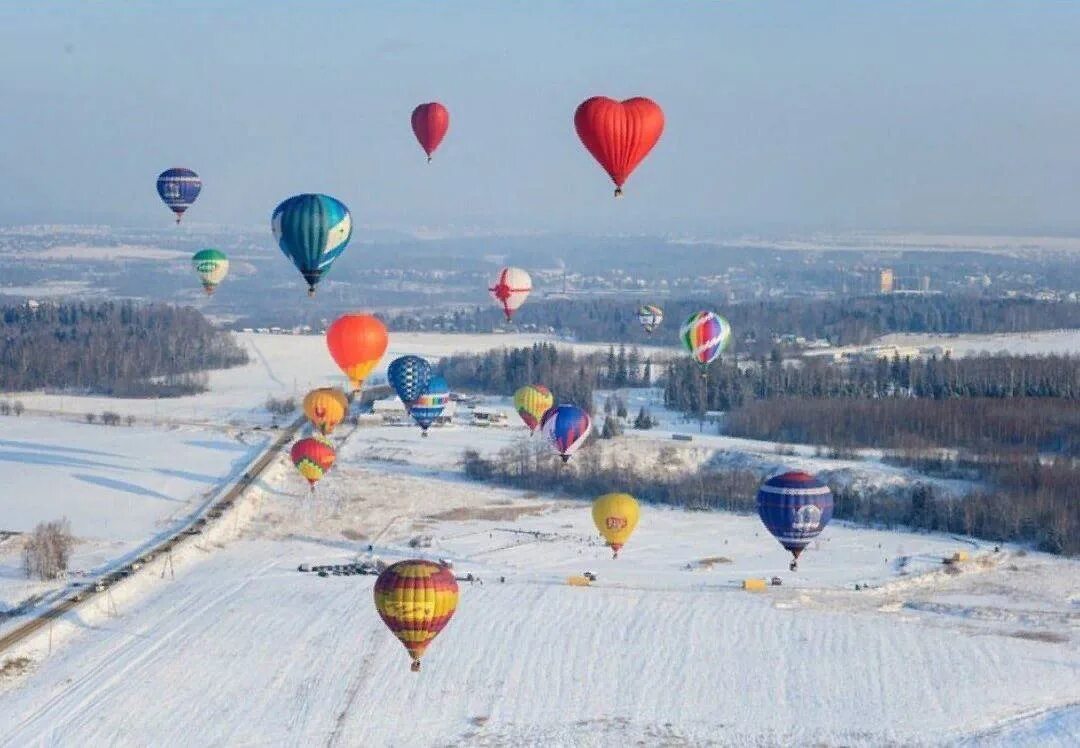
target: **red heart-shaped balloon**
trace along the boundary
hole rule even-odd
[[[605,97],[593,97],[583,102],[576,110],[574,121],[577,134],[586,148],[611,177],[616,186],[615,196],[621,195],[623,185],[631,173],[650,151],[661,136],[664,126],[663,110],[652,100],[642,97],[631,98],[621,102]]]

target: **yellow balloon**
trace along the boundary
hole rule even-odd
[[[543,415],[554,405],[554,397],[548,388],[542,385],[527,385],[518,389],[513,396],[515,408],[522,419],[531,431],[535,432],[539,426]]]
[[[619,551],[629,538],[638,524],[639,516],[639,504],[631,495],[623,493],[609,493],[598,498],[593,502],[592,513],[594,522],[599,532],[613,550],[616,559]]]
[[[321,433],[326,434],[332,433],[334,429],[345,417],[348,411],[349,403],[345,394],[338,388],[327,387],[313,390],[306,395],[303,402],[303,410],[310,421]]]

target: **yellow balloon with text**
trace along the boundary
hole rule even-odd
[[[592,511],[593,519],[598,531],[612,549],[614,558],[618,557],[619,551],[628,540],[638,524],[640,513],[638,502],[631,495],[623,493],[609,493],[594,500]]]

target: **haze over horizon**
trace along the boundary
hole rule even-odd
[[[642,3],[625,1],[530,6],[485,2],[453,5],[302,2],[162,5],[37,3],[0,6],[1,120],[10,148],[0,151],[0,169],[7,178],[0,223],[89,223],[166,226],[171,220],[153,190],[155,174],[169,165],[189,165],[202,175],[206,186],[189,218],[193,223],[264,226],[276,202],[298,191],[325,191],[348,203],[359,225],[538,232],[691,234],[873,229],[1051,235],[1080,231],[1077,129],[1080,107],[1073,73],[1080,7],[1023,2],[871,4],[853,2],[741,4]],[[629,180],[624,200],[612,200],[610,181],[582,148],[572,128],[573,110],[583,98],[649,96],[664,108],[668,124],[659,144]],[[407,123],[413,105],[437,98],[451,109],[451,132],[429,167]]]

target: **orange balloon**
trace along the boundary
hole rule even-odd
[[[346,314],[334,321],[327,330],[326,337],[329,352],[337,364],[349,379],[354,390],[359,390],[364,380],[378,363],[388,347],[388,333],[384,324],[374,316],[363,314]]]

